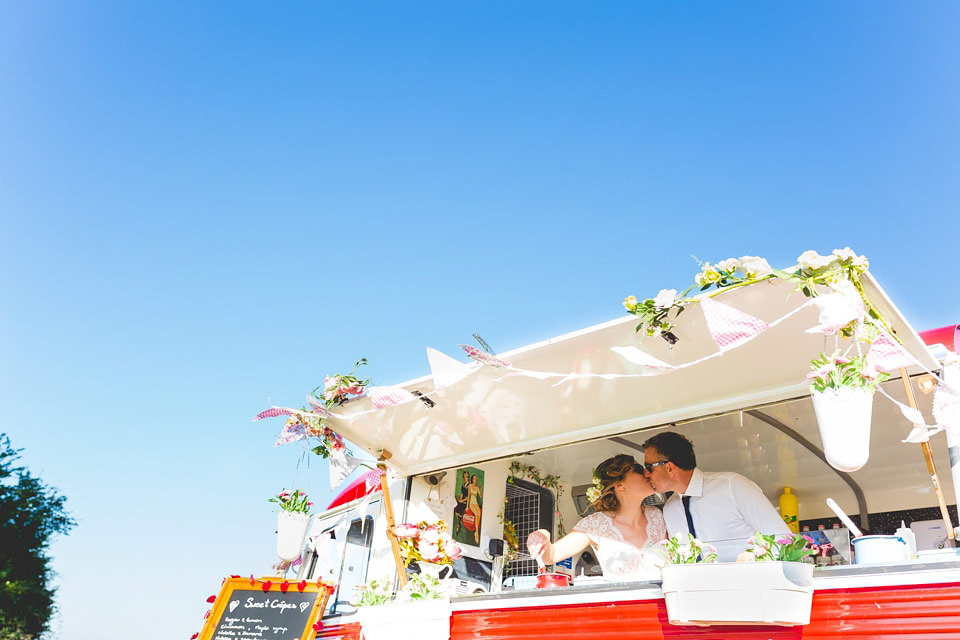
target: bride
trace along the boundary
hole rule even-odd
[[[666,526],[661,512],[656,506],[643,506],[642,501],[655,492],[643,474],[643,466],[631,456],[622,454],[602,461],[594,473],[594,486],[600,495],[590,504],[596,512],[579,521],[568,535],[551,544],[549,532],[543,529],[531,532],[526,543],[532,559],[540,555],[545,563],[553,563],[583,551],[588,546],[592,546],[596,552],[606,578],[623,581],[660,580],[660,568],[665,562],[658,543],[666,538]]]

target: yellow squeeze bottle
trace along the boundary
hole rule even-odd
[[[785,487],[783,493],[779,498],[779,502],[780,514],[784,521],[792,532],[799,533],[798,512],[798,501],[796,495],[793,494],[790,487]]]

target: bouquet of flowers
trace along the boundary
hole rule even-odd
[[[418,524],[405,523],[394,526],[393,533],[397,537],[405,564],[422,561],[440,564],[451,564],[462,555],[462,550],[459,544],[453,540],[447,532],[447,524],[443,521],[432,523],[423,521]]]
[[[865,356],[850,358],[843,356],[837,352],[828,357],[822,352],[819,357],[811,361],[813,371],[807,374],[806,378],[811,381],[811,391],[818,392],[823,392],[829,389],[851,388],[875,391],[878,384],[889,378],[889,374],[878,370],[871,365],[867,364]]]
[[[296,488],[293,492],[283,490],[274,497],[269,499],[267,502],[278,503],[282,511],[309,515],[310,510],[314,503],[308,500],[308,496],[306,492]]]
[[[747,551],[738,557],[738,561],[763,561],[802,562],[805,557],[814,555],[817,551],[814,547],[812,538],[801,534],[790,533],[777,536],[773,535],[766,535],[758,532],[748,540]]]
[[[681,564],[710,563],[717,562],[718,557],[716,548],[709,544],[701,541],[688,532],[686,540],[679,534],[659,543],[665,558],[668,564]]]

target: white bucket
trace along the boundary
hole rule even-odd
[[[310,515],[279,510],[278,514],[277,531],[277,554],[282,560],[290,562],[300,557],[310,520]]]
[[[854,560],[855,564],[889,563],[903,561],[908,559],[908,545],[902,538],[892,535],[869,535],[853,539],[855,557]]]
[[[852,472],[862,468],[868,460],[872,412],[873,391],[860,389],[841,388],[812,393],[812,400],[822,440],[824,453],[828,463],[839,471]]]

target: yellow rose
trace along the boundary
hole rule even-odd
[[[633,311],[637,307],[638,303],[637,298],[633,295],[629,295],[624,301],[624,305],[627,311]]]

